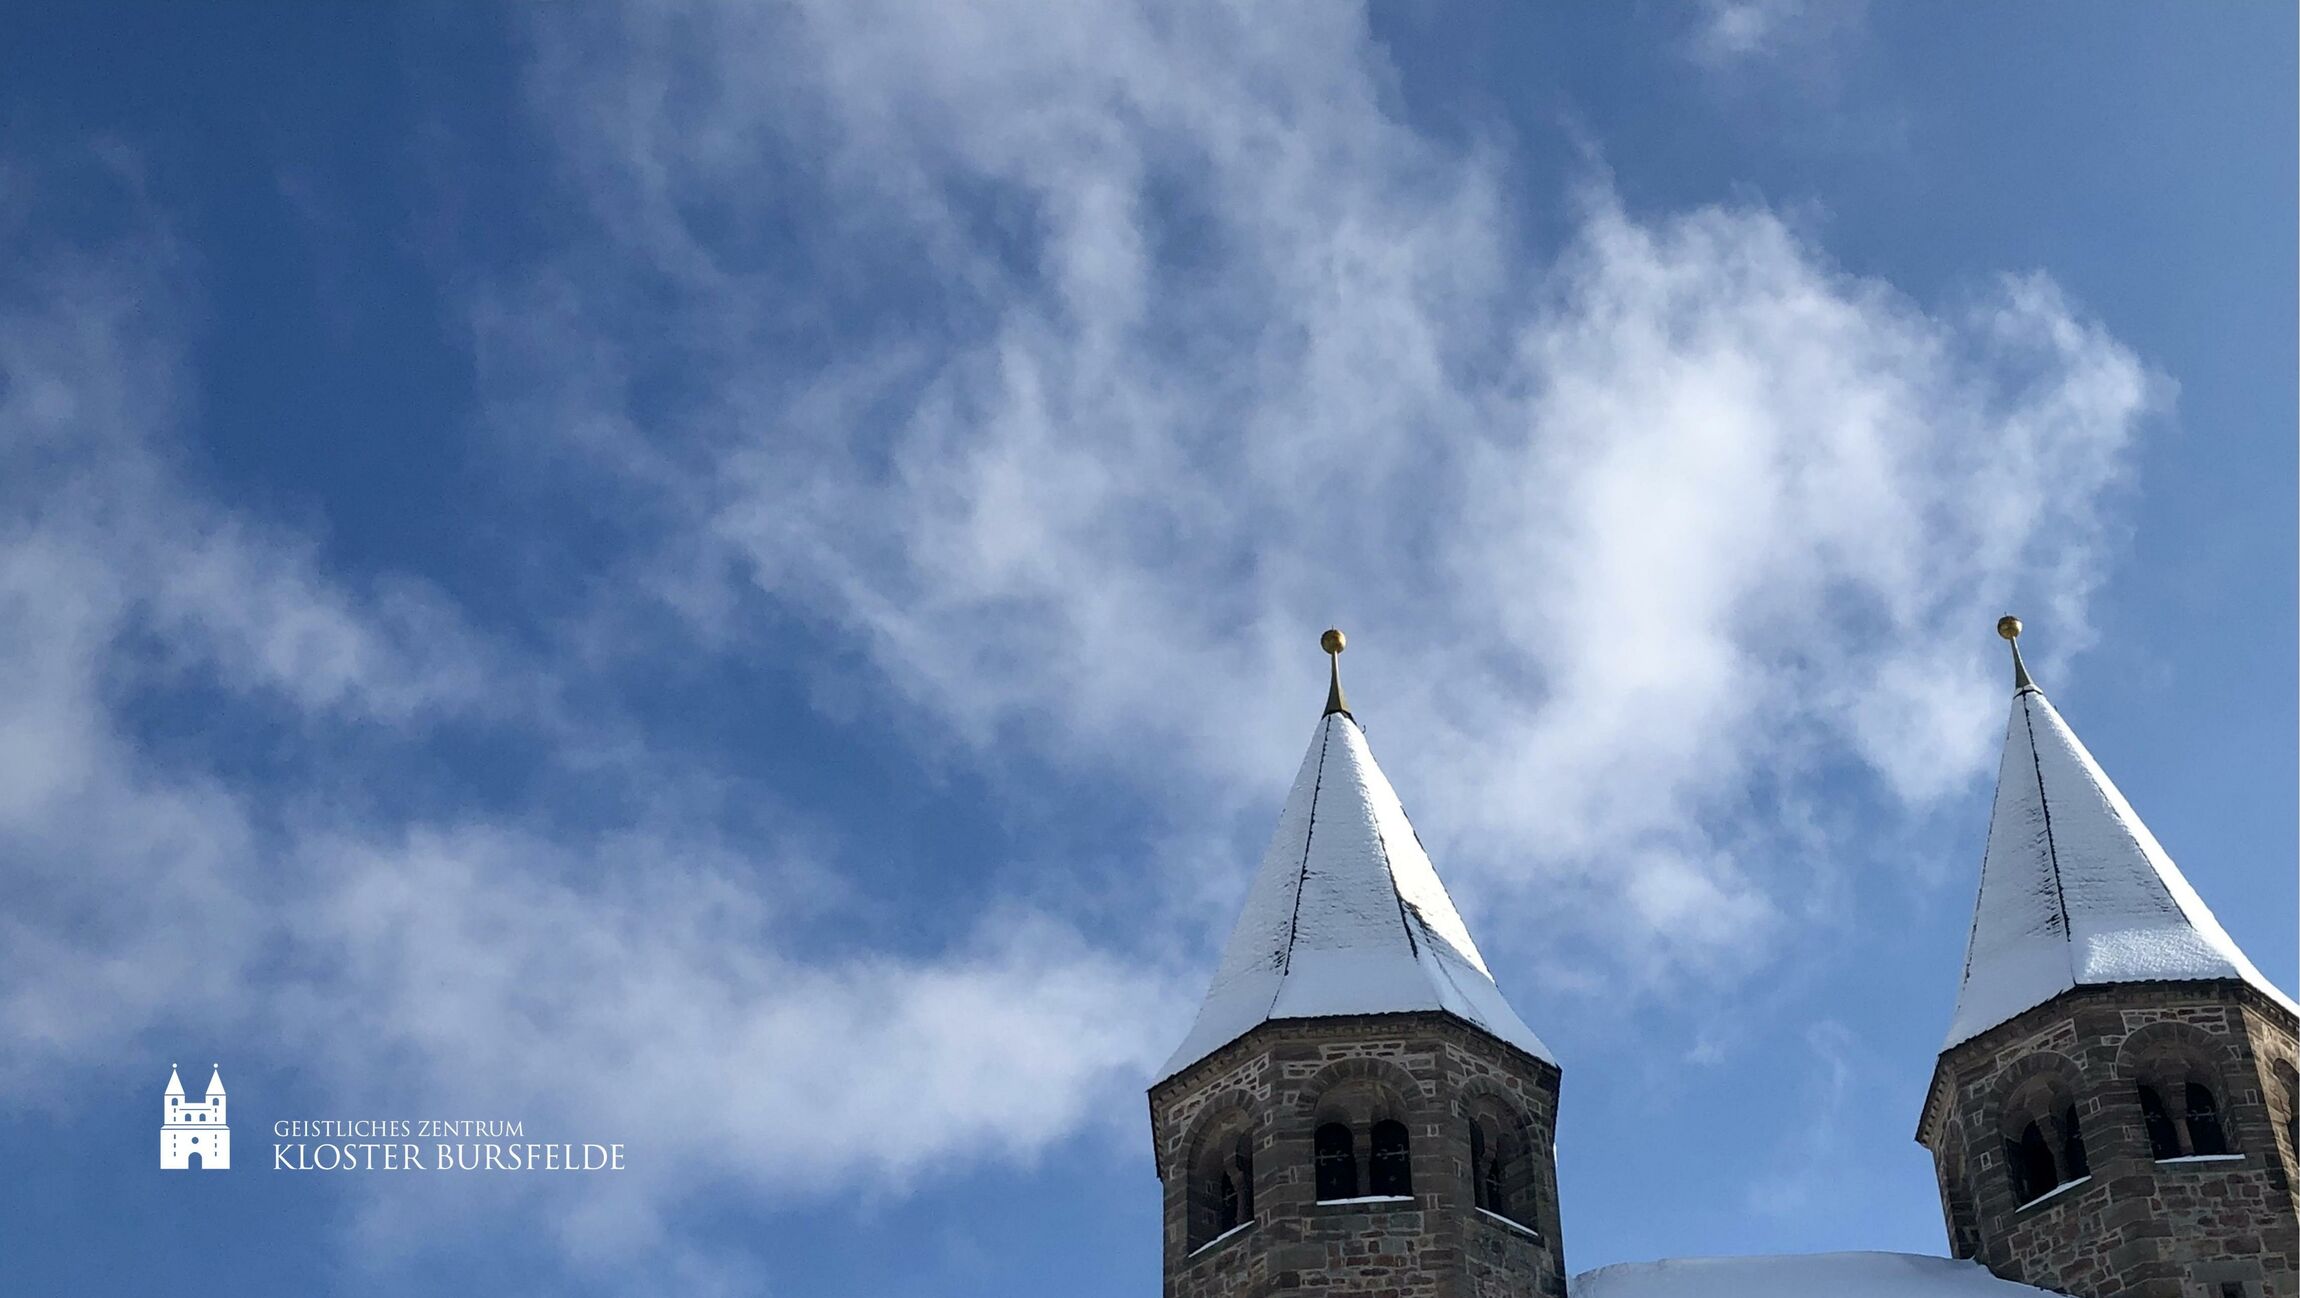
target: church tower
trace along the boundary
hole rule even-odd
[[[2295,1197],[2300,1131],[2300,1009],[2249,962],[2026,671],[2014,644],[2014,694],[1955,1019],[1934,1073],[1916,1138],[1933,1153],[1953,1256],[1978,1260],[2000,1277],[2091,1298],[2300,1298],[2300,1226]],[[2021,624],[2008,616],[1998,630],[2014,642]]]
[[[1281,1293],[1429,1298],[1565,1298],[1553,1145],[1561,1072],[1548,1051],[1503,998],[1344,700],[1337,673],[1342,633],[1326,631],[1323,646],[1335,657],[1329,699],[1194,1026],[1148,1092],[1157,1171],[1164,1185],[1164,1291],[1167,1298],[1250,1298]]]

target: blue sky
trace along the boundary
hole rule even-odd
[[[1507,994],[1565,1063],[1560,1162],[1569,1265],[1712,1253],[1944,1246],[1928,1161],[1909,1134],[1953,1002],[2009,684],[1994,617],[2019,610],[2037,677],[2240,943],[2284,987],[2294,985],[2295,18],[2288,7],[1826,5],[1132,6],[1057,6],[16,6],[0,25],[0,880],[0,1259],[13,1293],[1149,1293],[1158,1279],[1157,1199],[1141,1088],[1183,1031],[1323,698],[1319,629],[1346,626],[1351,701]],[[356,1117],[512,1118],[541,1138],[623,1142],[630,1171],[573,1179],[272,1171],[272,1121]],[[153,1168],[153,1120],[170,1062],[230,1084],[240,1165],[196,1178]]]

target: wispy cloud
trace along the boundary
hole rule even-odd
[[[1184,1012],[1161,973],[1123,963],[1047,912],[987,895],[972,936],[945,950],[890,950],[821,939],[853,913],[806,832],[760,837],[685,818],[726,776],[653,748],[628,717],[563,707],[558,690],[589,667],[576,646],[514,651],[416,575],[358,587],[325,570],[313,543],[202,489],[181,439],[180,275],[156,232],[109,247],[26,252],[29,279],[0,290],[0,675],[0,1029],[14,1045],[0,1065],[0,1092],[24,1103],[62,1103],[87,1070],[119,1067],[155,1031],[255,1042],[341,1104],[460,1096],[567,1137],[625,1141],[633,1170],[555,1204],[550,1224],[570,1258],[611,1268],[636,1258],[673,1259],[699,1278],[734,1264],[673,1238],[660,1214],[704,1179],[767,1197],[864,1185],[894,1189],[983,1158],[1025,1159],[1119,1105],[1164,1048],[1152,1027]],[[441,733],[487,727],[525,746],[573,753],[582,771],[541,769],[528,802],[404,807],[343,794],[363,780],[389,784],[439,758]],[[366,1231],[392,1257],[468,1209],[448,1191],[414,1205],[386,1194],[362,1204]],[[629,824],[571,823],[562,809],[577,778],[613,780],[639,811]],[[272,771],[233,744],[290,746],[293,769]],[[920,1124],[897,1145],[885,1140],[884,1114],[899,1110]],[[741,1097],[741,1104],[693,1104],[698,1093]],[[163,740],[183,729],[232,741]]]
[[[815,848],[644,814],[609,839],[546,805],[383,814],[143,739],[138,701],[175,689],[213,692],[217,716],[310,731],[318,769],[390,771],[450,726],[478,723],[594,755],[646,805],[673,806],[722,774],[653,747],[630,719],[563,706],[566,684],[645,648],[747,653],[764,614],[795,615],[862,664],[910,737],[953,746],[995,788],[1019,755],[1072,764],[1153,804],[1158,879],[1110,886],[1209,941],[1251,854],[1226,839],[1292,770],[1317,697],[1316,630],[1346,625],[1359,708],[1449,878],[1522,922],[1480,930],[1505,969],[1546,992],[1695,971],[1724,995],[1810,914],[1801,881],[1855,847],[1831,810],[1852,789],[1877,816],[1923,811],[1982,772],[1991,715],[1986,623],[2016,596],[2073,647],[2104,560],[2100,509],[2163,385],[2041,277],[1986,282],[1960,303],[1921,303],[1845,271],[1774,212],[1745,205],[1642,214],[1580,177],[1562,247],[1529,253],[1520,175],[1496,154],[1427,137],[1400,117],[1360,10],[1096,5],[658,5],[535,12],[527,93],[576,187],[571,240],[517,271],[465,267],[487,418],[530,470],[578,455],[627,546],[566,640],[514,650],[417,574],[379,585],[330,574],[309,539],[220,500],[182,466],[168,258],[136,246],[59,259],[0,293],[0,671],[23,686],[0,695],[0,1029],[29,1046],[0,1061],[0,1086],[31,1094],[176,1017],[265,1023],[334,1088],[528,1096],[539,1118],[644,1133],[662,1161],[557,1227],[571,1256],[667,1256],[707,1278],[726,1260],[687,1251],[669,1211],[698,1185],[731,1180],[767,1195],[904,1179],[981,1158],[1024,1158],[1107,1113],[1131,1122],[1177,988],[1143,935],[1098,937],[1062,910],[995,898],[948,950],[809,954],[790,935]],[[898,1160],[880,1138],[890,1106],[925,1118]],[[758,1105],[689,1104],[698,1089],[758,1096]]]
[[[1860,31],[1865,17],[1863,0],[1703,0],[1694,7],[1696,19],[1688,38],[1687,53],[1698,63],[1719,72],[1745,65],[1787,59],[1826,61],[1834,58],[1840,45]]]
[[[1541,888],[1539,945],[1576,970],[1750,969],[1794,882],[1750,804],[1811,805],[1827,776],[1865,768],[1894,804],[1921,810],[1977,775],[1986,750],[1986,620],[2016,593],[2078,640],[2102,554],[2096,508],[2163,387],[2041,278],[1984,283],[1965,301],[1928,306],[1843,271],[1771,211],[1739,205],[1639,216],[1594,180],[1576,185],[1575,234],[1555,257],[1529,258],[1504,161],[1415,132],[1383,95],[1384,57],[1351,10],[1262,11],[947,7],[926,18],[841,3],[763,17],[709,6],[636,7],[605,31],[542,25],[535,97],[596,218],[595,233],[533,282],[506,285],[486,320],[513,436],[542,435],[519,410],[546,408],[685,540],[634,560],[677,586],[737,574],[717,598],[685,600],[709,635],[759,594],[841,627],[901,694],[986,751],[1017,741],[1138,776],[1258,797],[1290,766],[1302,711],[1267,701],[1312,693],[1310,637],[1330,620],[1351,628],[1356,692],[1450,873],[1491,897]],[[635,333],[619,306],[644,284],[674,305]],[[772,219],[793,237],[767,246],[745,234]]]

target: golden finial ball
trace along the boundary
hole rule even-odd
[[[1320,642],[1323,650],[1331,655],[1337,655],[1346,648],[1346,638],[1340,629],[1330,628],[1323,633]]]
[[[2011,615],[2007,615],[2000,618],[1997,623],[1997,631],[2000,636],[2008,641],[2016,640],[2022,632],[2023,626],[2019,618]]]

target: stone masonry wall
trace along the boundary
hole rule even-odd
[[[1267,1023],[1150,1092],[1153,1135],[1164,1192],[1166,1298],[1252,1298],[1281,1292],[1303,1298],[1385,1295],[1400,1298],[1564,1298],[1566,1276],[1559,1233],[1553,1146],[1559,1072],[1448,1015],[1428,1013]],[[1400,1203],[1316,1203],[1312,1142],[1319,1097],[1352,1085],[1396,1094],[1411,1141],[1412,1198]],[[1242,1111],[1250,1116],[1254,1157],[1254,1223],[1193,1252],[1187,1247],[1189,1150],[1201,1123]],[[1504,1220],[1473,1206],[1466,1101],[1480,1095],[1499,1098],[1520,1113],[1536,1137],[1529,1223]]]
[[[1974,1257],[2002,1277],[2088,1298],[2224,1298],[2300,1298],[2300,1219],[2295,1216],[2293,1152],[2274,1115],[2272,1060],[2300,1058],[2289,1013],[2250,987],[2235,983],[2159,983],[2082,989],[2065,994],[1949,1051],[1940,1062],[1919,1137],[1934,1153],[1953,1254]],[[2091,1177],[2028,1204],[2018,1203],[2004,1151],[2004,1106],[2038,1077],[2067,1084],[2077,1109]],[[2151,1058],[2193,1059],[2215,1088],[2231,1153],[2220,1158],[2155,1160],[2138,1097],[2139,1073]]]

